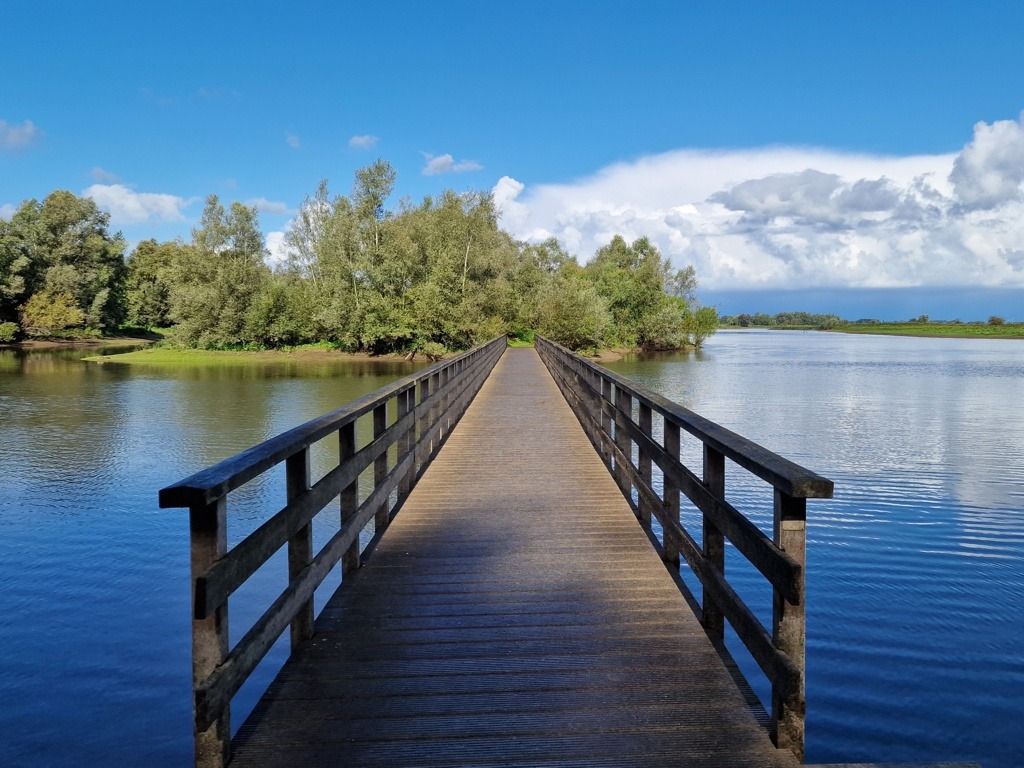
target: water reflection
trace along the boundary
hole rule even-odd
[[[1024,764],[1024,736],[1007,726],[1024,698],[1024,440],[1024,344],[994,340],[917,339],[792,332],[717,333],[698,357],[629,359],[609,366],[714,420],[836,481],[836,499],[809,504],[808,551],[808,761],[973,759],[1001,768]],[[734,503],[770,531],[770,504],[739,468],[729,468],[729,492]],[[766,620],[763,581],[739,568],[733,573],[740,590]],[[740,659],[752,675],[752,661]],[[699,453],[688,457],[699,468]]]
[[[21,352],[0,349],[0,598],[4,652],[0,657],[0,723],[4,765],[185,765],[191,761],[188,553],[188,516],[183,510],[157,510],[157,489],[260,441],[357,398],[421,366],[401,362],[243,367],[136,368],[117,364],[82,364],[80,358],[96,349]],[[229,536],[236,541],[284,501],[282,477],[272,476],[251,484],[231,498]],[[258,616],[283,585],[273,566],[257,575],[254,588],[232,605],[232,630]],[[244,690],[236,709],[239,723],[259,691]],[[313,529],[322,544],[331,511]],[[255,681],[265,686],[272,664]],[[325,446],[322,462],[330,460],[331,446]]]

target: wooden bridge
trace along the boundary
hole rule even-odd
[[[806,499],[831,497],[833,483],[543,339],[535,349],[507,349],[504,337],[452,359],[443,361],[160,491],[160,506],[190,508],[192,545],[195,741],[197,766],[601,766],[792,766],[802,762],[804,711],[804,556]],[[233,548],[226,546],[228,493],[281,464],[286,472],[285,505]],[[228,598],[283,546],[287,548],[289,581],[262,617],[233,647],[228,638]],[[279,636],[290,627],[292,656],[232,740],[230,700]],[[725,459],[768,484],[774,499],[774,536],[765,535],[725,499]],[[724,578],[726,540],[758,568],[774,597],[773,626],[766,630]],[[764,712],[722,644],[724,622],[728,620],[772,684],[771,713]],[[338,463],[320,479],[312,482],[310,448],[323,439],[338,440]],[[314,555],[311,521],[337,499],[338,532]],[[340,562],[342,585],[314,621],[313,591]],[[700,478],[680,461],[680,439],[700,440],[704,453]],[[680,524],[680,499],[700,510],[703,523],[697,538]],[[699,604],[679,576],[681,559],[703,585]],[[364,547],[359,540],[364,529],[374,535]]]

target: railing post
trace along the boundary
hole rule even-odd
[[[621,426],[625,421],[632,421],[632,396],[624,389],[616,384],[615,391],[615,407],[618,412],[616,419],[615,436],[615,442],[626,462],[632,464],[632,441],[627,431]],[[620,460],[617,456],[615,463],[620,486],[628,499],[632,501],[632,484],[629,475],[624,466],[620,466]],[[639,510],[637,514],[639,518]]]
[[[310,449],[306,447],[286,459],[286,490],[288,504],[292,503],[301,495],[310,489]],[[288,540],[288,568],[290,581],[294,581],[309,564],[313,556],[312,535],[312,523],[307,523]],[[290,637],[292,653],[296,651],[300,644],[312,637],[314,626],[314,606],[311,598],[300,608],[290,626]]]
[[[419,445],[421,440],[425,438],[427,434],[427,427],[430,422],[430,414],[432,409],[426,409],[422,415],[417,419],[416,442],[417,447],[414,461],[416,476],[418,477],[423,464],[425,463],[424,454],[429,455],[429,441],[426,441],[422,448]],[[420,393],[419,398],[420,404],[427,400],[431,392],[431,377],[429,376],[421,381],[419,385]]]
[[[786,654],[799,671],[799,679],[795,690],[784,696],[773,685],[772,698],[772,737],[777,747],[790,749],[802,763],[804,755],[804,734],[806,705],[805,692],[805,665],[806,620],[805,599],[806,533],[806,498],[794,498],[776,488],[774,504],[774,542],[801,566],[797,587],[799,601],[796,605],[788,602],[775,589],[773,599],[773,640],[776,646]]]
[[[190,532],[191,570],[193,589],[193,618],[195,615],[195,582],[215,562],[227,553],[226,497],[221,497],[211,504],[190,506]],[[202,620],[193,619],[192,628],[193,675],[193,691],[197,690],[225,659],[229,651],[228,618],[227,602]],[[229,762],[231,754],[230,729],[230,704],[207,731],[200,732],[194,725],[195,765],[199,768],[223,768]]]
[[[416,424],[414,418],[410,424],[403,432],[398,440],[398,462],[402,462],[415,444]],[[404,391],[399,393],[397,399],[397,417],[399,421],[415,408],[415,384]],[[415,475],[415,458],[410,464],[409,470],[401,477],[398,488],[400,503],[409,495]]]
[[[639,448],[638,461],[638,468],[641,479],[645,482],[648,487],[652,487],[652,462],[649,452],[641,444]],[[639,428],[644,435],[649,438],[653,438],[653,429],[652,410],[650,406],[642,402],[639,405]],[[642,495],[638,500],[641,522],[647,529],[651,527],[652,510]]]
[[[724,501],[725,493],[725,471],[724,454],[705,444],[703,448],[703,481],[705,486],[717,500]],[[725,569],[724,544],[724,536],[705,514],[703,517],[703,554],[708,563],[720,573],[724,574]],[[705,588],[702,597],[702,622],[706,632],[713,640],[724,641],[724,621],[723,614]]]
[[[601,408],[600,423],[609,441],[612,439],[613,430],[612,427],[614,419],[610,410],[613,400],[612,381],[601,376],[600,386],[601,398]]]
[[[343,489],[340,495],[340,503],[341,525],[344,526],[356,513],[358,509],[358,477]],[[342,464],[356,453],[356,424],[354,420],[339,428],[339,464]],[[352,544],[342,558],[342,575],[352,572],[360,567],[360,537],[357,533]]]
[[[373,410],[373,434],[375,440],[383,436],[387,429],[387,403],[382,403]],[[375,488],[384,482],[388,473],[388,453],[386,449],[374,462],[374,484]],[[380,532],[388,526],[390,519],[389,500],[385,499],[375,513],[375,533]]]
[[[666,518],[680,523],[680,490],[677,484],[665,472],[663,484],[663,494]],[[678,462],[680,449],[680,427],[665,417],[663,431],[663,446],[674,461]],[[666,562],[678,570],[680,566],[680,553],[673,534],[671,539],[666,524],[664,538],[664,558]]]

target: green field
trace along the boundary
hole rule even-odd
[[[1024,323],[1008,323],[1000,325],[991,325],[986,323],[897,322],[876,324],[856,323],[841,324],[831,330],[846,333],[885,335],[962,338],[993,338],[1024,339]]]
[[[83,358],[87,362],[122,364],[136,364],[180,367],[184,366],[235,365],[263,365],[269,363],[321,363],[335,361],[365,360],[370,359],[393,361],[402,360],[400,356],[388,355],[372,358],[364,354],[355,355],[313,346],[286,351],[276,350],[254,351],[228,351],[156,347],[112,355],[96,355]]]

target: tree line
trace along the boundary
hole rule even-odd
[[[490,194],[445,192],[416,204],[404,198],[395,211],[385,206],[394,189],[395,172],[381,160],[357,172],[349,195],[333,194],[325,181],[302,203],[286,234],[288,260],[271,268],[256,209],[236,202],[226,206],[212,194],[188,240],[141,241],[126,258],[124,237],[109,233],[109,217],[89,199],[58,190],[41,202],[26,200],[7,222],[0,219],[0,341],[28,337],[99,336],[125,326],[168,329],[171,340],[183,346],[226,349],[275,348],[320,342],[347,351],[378,353],[421,351],[429,356],[469,347],[503,332],[523,339],[535,331],[577,350],[612,347],[671,349],[700,344],[718,325],[716,309],[697,304],[694,268],[675,269],[645,237],[630,243],[618,235],[583,265],[553,238],[538,244],[519,243],[501,229]]]

